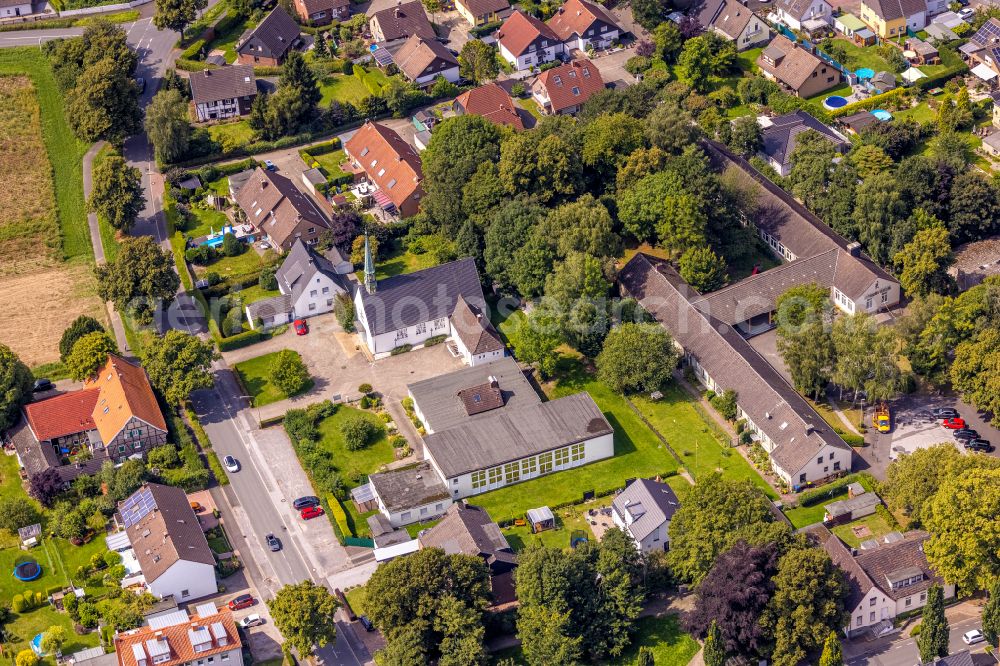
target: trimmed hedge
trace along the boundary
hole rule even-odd
[[[474,27],[469,30],[469,34],[478,38],[495,32],[503,23],[497,20],[496,22],[489,23]]]
[[[342,143],[338,136],[332,139],[332,140],[312,145],[307,148],[308,153],[314,156],[327,154],[342,149]]]
[[[226,338],[222,338],[220,334],[217,340],[217,344],[221,352],[230,351],[251,345],[265,339],[264,334],[257,330],[251,330]],[[210,329],[212,321],[210,317]],[[215,327],[217,330],[218,326],[216,323]]]
[[[864,110],[871,110],[881,108],[885,106],[890,102],[899,102],[906,92],[906,88],[896,88],[880,95],[875,95],[867,98],[847,105],[830,113],[830,117],[837,118],[855,113]]]
[[[846,486],[854,482],[861,482],[864,487],[870,492],[872,488],[872,478],[869,474],[861,473],[857,473],[844,476],[828,484],[802,493],[798,499],[798,505],[802,507],[811,506],[835,497],[846,492]]]
[[[335,531],[339,531],[339,538],[343,543],[343,538],[356,536],[350,528],[345,509],[338,499],[329,493],[326,497]]]
[[[390,351],[390,355],[393,356],[402,354],[408,352],[412,350],[413,346],[412,344],[405,344],[395,347]]]
[[[256,77],[268,77],[279,76],[282,71],[280,67],[268,66],[254,66],[254,73]]]

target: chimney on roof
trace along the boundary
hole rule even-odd
[[[860,256],[861,251],[861,247],[860,243],[855,241],[848,244],[847,251],[851,256],[856,257]]]
[[[262,189],[264,189],[268,187],[269,181],[265,179],[261,184]]]
[[[489,385],[493,388],[498,388],[498,381],[496,377],[491,375],[488,378]]]

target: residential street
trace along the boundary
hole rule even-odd
[[[844,661],[847,666],[912,666],[919,663],[919,655],[914,638],[903,638],[897,634],[870,641],[862,639],[845,643],[843,650]],[[980,607],[971,602],[962,602],[946,610],[950,626],[950,654],[970,649],[962,640],[962,634],[971,629],[981,629],[981,622],[979,618]],[[972,652],[976,653],[976,664],[996,662],[991,657],[987,657],[983,654],[984,642],[971,647]]]

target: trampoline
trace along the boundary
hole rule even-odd
[[[845,97],[837,95],[833,95],[824,99],[823,106],[828,110],[834,110],[842,108],[848,104],[848,101]]]
[[[880,109],[871,110],[871,114],[876,117],[880,121],[887,121],[892,120],[892,116],[890,112]]]
[[[39,578],[42,573],[42,567],[37,561],[29,557],[21,557],[15,564],[13,575],[19,580],[24,582],[33,581]]]
[[[861,80],[873,79],[875,73],[873,69],[869,68],[859,68],[855,73],[857,77]]]

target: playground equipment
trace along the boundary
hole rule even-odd
[[[40,577],[42,573],[42,567],[34,558],[23,556],[15,562],[13,576],[19,580],[25,582],[33,581]]]

